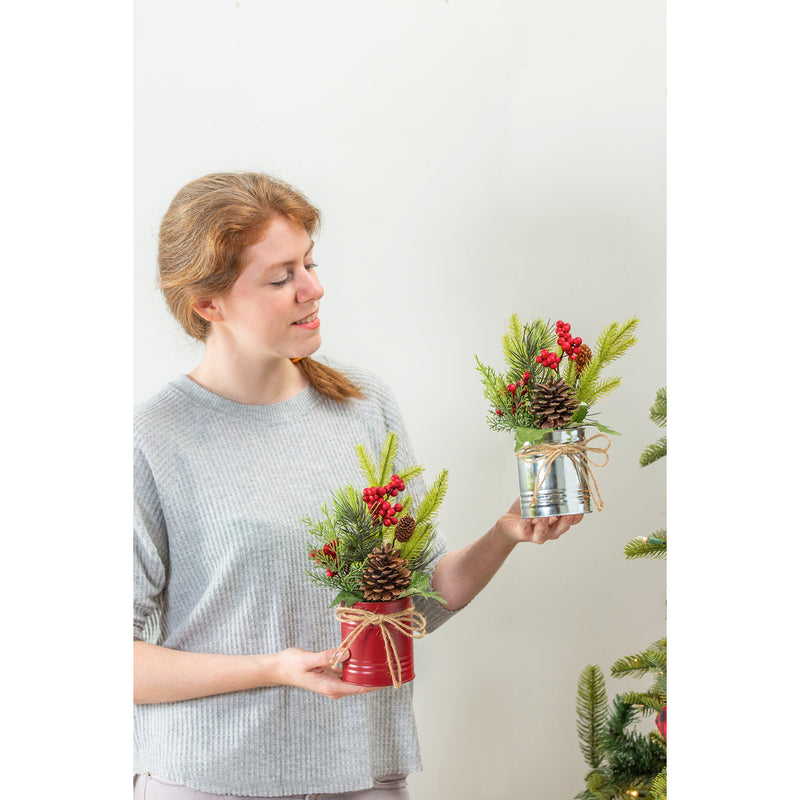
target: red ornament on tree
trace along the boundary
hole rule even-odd
[[[658,729],[666,741],[667,735],[667,709],[666,704],[656,719],[656,724]]]

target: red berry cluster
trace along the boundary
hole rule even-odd
[[[570,360],[575,360],[580,351],[582,340],[580,337],[572,337],[570,333],[571,325],[560,320],[556,324],[557,341],[562,351],[561,356],[549,351],[545,348],[542,349],[540,354],[536,358],[536,363],[542,364],[545,367],[557,370],[564,355],[567,355]]]
[[[556,353],[548,351],[546,348],[543,348],[540,355],[536,357],[535,361],[545,367],[557,370],[560,364],[561,358]]]
[[[363,490],[363,500],[369,507],[372,513],[373,520],[377,522],[381,519],[384,526],[389,527],[397,523],[397,514],[403,510],[403,506],[399,502],[392,504],[389,498],[398,496],[399,492],[405,491],[405,484],[397,474],[391,476],[390,482],[387,486],[377,487],[368,487]]]
[[[567,355],[570,360],[574,360],[580,351],[582,340],[580,337],[573,338],[570,333],[570,323],[565,323],[559,320],[556,324],[556,331],[558,338],[558,343],[562,349],[563,353]]]
[[[527,394],[527,385],[531,377],[531,372],[526,371],[521,379],[515,383],[511,383],[506,386],[506,390],[512,397],[511,409],[512,413],[516,413],[518,404],[521,404],[523,395]],[[495,412],[499,416],[503,416],[503,412],[499,408],[495,408]]]
[[[336,561],[337,553],[338,539],[330,543],[327,543],[320,549],[310,551],[309,557],[318,563],[322,558],[324,563],[329,563],[331,560]],[[338,573],[329,568],[325,570],[328,578],[335,577]]]

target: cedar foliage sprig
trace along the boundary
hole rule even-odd
[[[370,486],[383,487],[396,479],[396,485],[404,487],[393,498],[405,514],[416,515],[414,532],[408,541],[402,542],[394,538],[395,523],[385,524],[386,517],[379,517],[365,500],[364,493],[351,484],[334,491],[330,503],[323,504],[318,519],[304,518],[311,539],[308,546],[313,565],[307,572],[313,582],[337,593],[330,606],[351,604],[365,600],[361,582],[370,552],[388,541],[407,563],[407,569],[412,573],[410,585],[399,594],[398,598],[417,595],[443,600],[430,586],[430,567],[434,553],[435,517],[444,499],[449,473],[443,469],[417,504],[405,490],[405,484],[422,474],[423,468],[418,465],[395,469],[399,443],[397,434],[389,432],[376,459],[361,444],[356,447],[357,460],[364,479]]]

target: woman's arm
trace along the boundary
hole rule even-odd
[[[319,693],[334,699],[349,695],[364,693],[374,689],[347,684],[341,680],[341,662],[349,657],[348,650],[341,653],[339,662],[334,668],[329,664],[339,648],[316,653],[292,647],[275,654],[231,655],[200,653],[175,650],[141,641],[134,641],[134,702],[139,704],[181,701],[247,689],[283,685],[295,686]]]
[[[552,539],[556,539],[572,526],[582,521],[583,515],[572,515],[535,519],[521,519],[520,502],[518,498],[506,514],[500,517],[492,528],[480,538],[461,549],[445,554],[436,565],[432,581],[433,589],[444,597],[448,610],[457,610],[472,600],[489,582],[518,543],[529,542],[540,544]]]

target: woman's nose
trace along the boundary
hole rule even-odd
[[[302,283],[298,285],[296,297],[298,303],[305,303],[317,301],[324,295],[324,291],[318,278],[315,269],[306,271]]]

